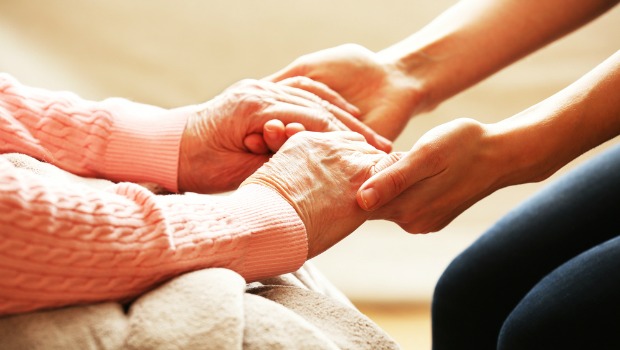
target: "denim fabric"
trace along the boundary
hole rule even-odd
[[[620,349],[620,145],[607,151],[566,175],[514,210],[492,227],[452,262],[439,280],[434,293],[432,309],[433,350],[454,349]]]

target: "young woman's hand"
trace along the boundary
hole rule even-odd
[[[294,77],[307,77],[326,85],[359,109],[360,113],[360,120],[382,135],[392,140],[396,138],[419,107],[422,97],[416,80],[401,70],[396,64],[384,59],[378,54],[356,44],[347,44],[301,56],[285,68],[266,78],[272,81],[280,81]]]
[[[426,233],[440,230],[473,204],[500,188],[507,168],[502,164],[510,159],[502,159],[498,144],[499,140],[488,126],[471,119],[457,119],[433,129],[424,135],[409,152],[392,154],[377,165],[373,170],[373,176],[362,185],[357,195],[357,201],[362,208],[371,212],[373,219],[386,219],[394,222],[410,233]]]

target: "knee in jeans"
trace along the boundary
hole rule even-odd
[[[533,349],[538,349],[538,346],[530,340],[535,330],[531,328],[530,324],[521,319],[509,317],[504,323],[499,333],[498,340],[497,349],[500,350]]]
[[[505,320],[499,333],[497,350],[510,350],[523,349],[534,350],[538,349],[565,348],[566,344],[571,349],[570,341],[563,346],[559,346],[567,339],[571,338],[571,333],[559,315],[549,315],[544,312],[545,307],[537,304],[535,300],[526,297],[510,314]]]
[[[476,283],[469,269],[463,267],[468,264],[463,262],[463,257],[459,255],[446,269],[438,281],[435,288],[433,298],[433,307],[447,307],[452,308],[454,304],[463,307],[463,303],[474,300],[478,294],[476,291],[480,287],[475,285]]]

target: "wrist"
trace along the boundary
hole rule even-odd
[[[422,57],[418,58],[416,53],[410,53],[402,49],[396,45],[375,53],[378,61],[394,82],[398,83],[400,90],[405,92],[411,99],[411,105],[416,106],[411,115],[414,116],[432,110],[437,105],[431,101],[432,95],[428,87],[428,83],[421,72],[424,68],[424,60]]]
[[[496,151],[495,161],[496,167],[500,172],[498,179],[499,187],[504,187],[527,183],[543,181],[565,164],[562,145],[556,141],[553,130],[546,130],[546,125],[536,122],[535,116],[538,115],[537,106],[534,106],[512,117],[489,126],[490,134],[493,140]]]
[[[111,136],[106,147],[106,155],[104,163],[104,173],[111,179],[116,181],[149,182],[156,183],[172,191],[177,192],[178,162],[181,137],[186,123],[188,114],[182,109],[167,110],[162,108],[132,102],[122,99],[109,99],[102,102],[106,110],[114,114]]]
[[[210,267],[224,267],[238,272],[249,282],[295,271],[307,260],[307,237],[304,225],[295,211],[275,190],[259,185],[246,185],[228,195],[214,196],[195,194],[156,196],[154,198],[165,214],[168,239],[174,248],[168,257],[172,259],[168,265],[178,272]]]
[[[301,267],[306,260],[308,253],[308,239],[305,225],[293,207],[276,191],[263,185],[249,184],[238,189],[229,197],[230,211],[238,217],[251,232],[242,269],[242,274],[248,281],[252,281],[295,271]]]
[[[448,36],[432,40],[416,34],[379,52],[378,56],[383,65],[397,71],[415,92],[419,99],[416,114],[433,110],[445,100],[462,90],[459,86],[464,75],[454,72],[451,64],[454,60],[445,53],[452,49],[450,44],[453,40]]]
[[[196,140],[200,139],[200,135],[196,135],[196,130],[201,130],[197,126],[199,122],[199,118],[198,113],[190,111],[181,137],[179,148],[178,169],[177,181],[179,193],[188,191],[192,192],[209,193],[209,191],[199,191],[200,186],[198,184],[195,177],[190,176],[194,171],[192,165],[200,164],[200,151],[203,150],[204,146],[196,143]]]

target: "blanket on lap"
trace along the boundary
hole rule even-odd
[[[253,283],[246,284],[243,278],[233,271],[220,268],[209,268],[181,275],[142,295],[128,305],[112,302],[42,311],[0,318],[0,340],[2,349],[220,349],[398,349],[398,345],[372,321],[362,314],[311,264],[306,263],[299,271]],[[55,179],[101,187],[109,185],[107,181],[81,178],[24,155],[7,154],[3,155],[18,167]],[[159,190],[151,185],[150,190]]]

